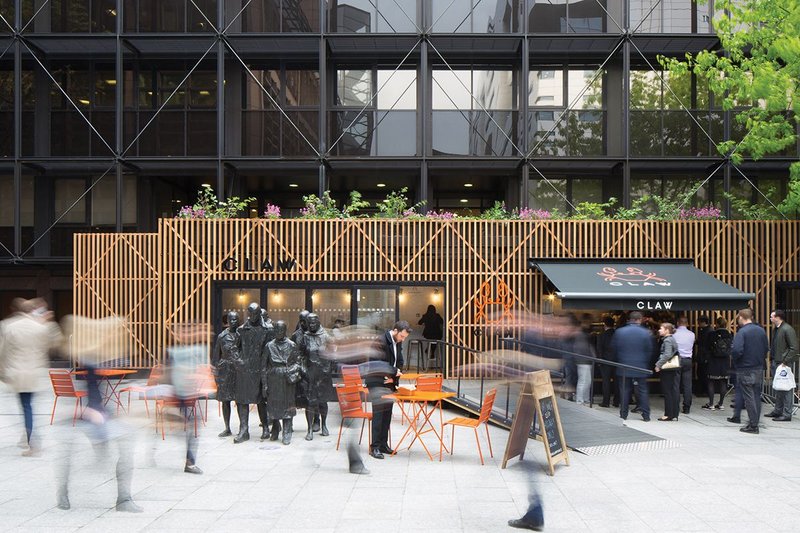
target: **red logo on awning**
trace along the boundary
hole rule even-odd
[[[605,267],[596,274],[602,278],[611,285],[616,286],[627,285],[632,286],[651,285],[670,286],[671,284],[667,279],[660,277],[654,272],[644,272],[641,268],[633,267],[627,267],[624,272],[620,272],[616,268],[610,267]]]

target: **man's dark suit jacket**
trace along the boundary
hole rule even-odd
[[[385,387],[395,391],[397,384],[396,375],[397,371],[402,367],[404,362],[402,354],[402,343],[397,345],[397,356],[395,357],[393,349],[393,340],[391,334],[391,330],[384,332],[375,351],[376,354],[372,361],[378,361],[386,363],[391,366],[392,372],[391,377],[395,378],[391,384],[384,385],[384,378],[386,374],[380,373],[376,373],[365,376],[365,383],[368,388],[373,387]]]

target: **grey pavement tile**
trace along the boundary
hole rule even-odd
[[[224,514],[220,511],[186,510],[170,510],[160,516],[147,527],[147,531],[158,530],[204,530],[219,519]]]
[[[706,522],[714,533],[774,533],[775,529],[771,526],[762,522],[748,521],[722,521],[718,522]]]
[[[372,501],[360,501],[356,502],[352,501],[346,503],[343,508],[341,515],[341,519],[359,520],[373,518],[377,520],[388,519],[395,519],[401,515],[401,511],[406,507],[402,503],[394,501],[385,501],[377,499]]]
[[[230,508],[238,499],[238,493],[248,491],[252,485],[251,483],[215,482],[212,481],[202,486],[175,505],[173,509],[190,509],[214,511],[224,511]]]
[[[652,531],[661,531],[652,528],[640,520],[617,520],[610,517],[606,519],[585,519],[585,523],[588,530],[597,533],[640,533]],[[550,530],[548,521],[545,520],[546,525],[548,526],[547,531]]]
[[[268,531],[274,531],[273,527],[274,521],[268,521],[263,519],[249,518],[236,518],[224,516],[210,526],[207,531],[220,532],[253,533],[262,533]]]
[[[335,531],[338,533],[373,533],[377,532],[386,533],[400,533],[399,522],[395,519],[383,520],[379,518],[353,519],[343,518],[338,523]]]
[[[105,513],[107,509],[95,508],[87,508],[73,508],[69,510],[63,510],[55,508],[41,514],[25,523],[25,527],[81,527],[88,524],[98,517]]]
[[[156,519],[156,516],[140,515],[132,515],[128,513],[118,513],[114,514],[103,515],[85,526],[81,527],[79,531],[82,533],[107,533],[111,531],[115,532],[132,533],[140,531],[144,529]]]
[[[650,527],[658,531],[708,531],[710,528],[704,521],[693,515],[687,512],[668,511],[666,512],[659,508],[657,512],[637,512],[638,518]]]
[[[281,517],[287,511],[288,505],[268,499],[263,499],[259,502],[244,502],[240,501],[233,504],[220,518],[220,522],[227,520],[256,520],[275,521]]]

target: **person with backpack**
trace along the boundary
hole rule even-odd
[[[730,353],[733,336],[728,329],[728,321],[723,317],[718,317],[715,322],[716,329],[712,332],[707,367],[708,389],[708,403],[702,406],[702,409],[711,410],[723,410],[728,378],[730,370]],[[719,394],[719,402],[715,405],[714,400],[716,394]]]

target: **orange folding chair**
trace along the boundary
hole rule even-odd
[[[349,385],[336,388],[336,391],[342,419],[340,423],[340,428],[336,448],[339,449],[344,424],[346,419],[362,419],[362,425],[358,444],[362,443],[364,427],[368,421],[372,421],[372,413],[366,411],[363,406],[362,399],[361,386]],[[368,438],[371,442],[371,422],[368,426]]]
[[[364,385],[359,369],[358,365],[343,365],[341,368],[341,373],[344,386],[348,386],[358,388],[363,400],[365,411],[366,409],[368,390]]]
[[[55,397],[51,417],[51,425],[53,424],[54,416],[59,397],[71,397],[76,399],[75,407],[73,415],[73,426],[75,426],[79,408],[81,408],[81,417],[83,413],[82,398],[87,396],[87,392],[75,389],[70,370],[58,369],[49,370],[49,374]]]
[[[161,380],[163,375],[163,365],[157,364],[152,367],[147,381],[144,386],[138,385],[131,385],[120,390],[120,394],[128,392],[127,411],[130,412],[131,393],[139,393],[139,398],[144,400],[148,419],[149,417],[149,401],[151,398],[155,402],[156,398],[152,393],[153,387],[157,386]]]
[[[416,381],[416,390],[420,391],[437,392],[441,392],[443,383],[443,374],[439,373],[434,373],[430,374],[421,374]]]
[[[488,444],[491,458],[493,455],[488,427],[488,421],[492,410],[496,395],[496,389],[491,389],[485,396],[478,419],[474,419],[462,417],[458,417],[444,422],[444,425],[452,425],[450,454],[453,455],[454,431],[456,426],[468,427],[473,428],[478,448],[481,463],[483,466],[484,462],[477,429],[481,424],[485,425]]]

